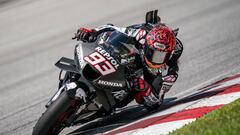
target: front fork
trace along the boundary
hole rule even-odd
[[[79,100],[83,100],[84,103],[86,103],[86,97],[87,97],[86,93],[82,88],[78,87],[77,83],[75,82],[68,82],[66,83],[60,87],[56,93],[54,95],[48,102],[45,106],[47,108],[60,96],[62,92],[66,91],[66,92],[69,97],[70,98]]]

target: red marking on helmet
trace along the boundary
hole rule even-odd
[[[160,48],[156,48],[154,47],[154,43],[157,42],[161,44],[164,44],[166,46],[164,50],[162,51],[166,51],[171,52],[175,46],[176,45],[176,41],[174,40],[176,40],[174,36],[174,32],[173,34],[172,30],[165,26],[157,25],[159,26],[156,26],[148,33],[146,38],[147,42],[147,46],[148,45],[153,48],[160,51],[162,50]]]
[[[140,30],[139,31],[136,36],[136,39],[139,40],[146,34],[146,31],[142,29]]]

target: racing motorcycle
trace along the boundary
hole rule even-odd
[[[101,34],[95,42],[91,43],[78,41],[78,42],[74,50],[74,59],[63,57],[55,64],[60,69],[59,78],[59,84],[57,92],[51,98],[46,105],[46,110],[39,119],[33,129],[33,135],[50,135],[59,134],[65,127],[69,127],[78,124],[82,124],[103,116],[111,114],[116,108],[120,108],[125,106],[129,103],[134,100],[136,93],[133,89],[133,80],[142,74],[143,70],[135,62],[142,52],[135,48],[135,47],[131,42],[131,38],[116,27],[116,31],[108,32]],[[157,21],[157,10],[151,11],[146,14],[146,23],[150,22],[152,23]],[[158,87],[161,77],[160,77],[153,81],[153,85],[155,82]],[[147,109],[151,109],[146,106]]]
[[[132,86],[133,78],[142,73],[142,69],[137,69],[134,63],[135,57],[139,52],[132,44],[129,44],[129,37],[124,33],[117,31],[112,31],[114,32],[102,34],[95,43],[80,42],[79,40],[74,50],[74,59],[62,57],[55,65],[61,69],[59,76],[59,86],[58,90],[46,105],[46,110],[38,120],[33,130],[33,135],[59,134],[65,127],[72,126],[81,123],[85,123],[102,116],[107,115],[114,111],[116,108],[120,108],[125,106],[133,100],[136,93],[132,90]]]

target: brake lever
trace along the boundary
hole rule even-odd
[[[75,35],[77,35],[75,32],[74,37],[72,37],[72,40],[74,40],[78,37]]]
[[[73,39],[72,40],[78,39],[76,40],[78,41],[87,42],[87,40],[81,40],[76,38],[78,37],[75,36],[71,38]]]

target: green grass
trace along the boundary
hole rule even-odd
[[[174,131],[175,132],[170,133],[170,135],[240,135],[240,99],[239,99],[235,101],[218,109],[211,112],[198,119],[192,123]]]

